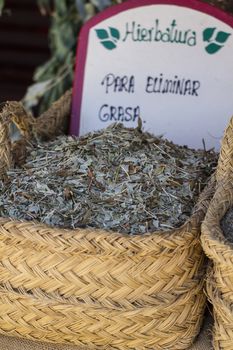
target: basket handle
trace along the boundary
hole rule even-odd
[[[34,132],[38,139],[48,140],[54,137],[62,134],[66,134],[68,130],[69,118],[71,113],[72,93],[72,88],[63,94],[57,101],[53,103],[51,107],[37,118],[36,117],[35,122]]]
[[[210,203],[210,198],[212,198],[216,190],[216,173],[214,173],[210,178],[207,184],[200,195],[198,200],[194,208],[193,213],[197,215],[198,221],[203,220],[204,218]]]
[[[232,117],[226,129],[222,140],[220,154],[217,168],[216,175],[217,182],[221,182],[222,180],[228,176],[232,177],[233,173],[233,117]]]
[[[51,138],[65,133],[68,129],[69,118],[71,109],[72,95],[72,89],[70,89],[44,113],[39,118],[35,118],[25,110],[22,103],[14,101],[7,102],[0,114],[0,178],[4,178],[7,172],[14,164],[14,154],[18,154],[17,147],[25,149],[21,149],[21,153],[26,153],[26,148],[27,141],[35,139],[51,139]],[[23,139],[17,142],[11,143],[9,128],[12,122],[16,125]],[[19,142],[24,141],[26,142]]]
[[[7,110],[4,106],[4,108],[0,115],[0,176],[1,180],[6,174],[7,170],[11,167],[13,163],[11,149],[11,142],[9,132],[9,123],[10,125],[9,117],[9,113],[8,115]]]
[[[14,162],[13,155],[14,151],[14,147],[17,146],[17,142],[12,143],[10,136],[10,126],[12,122],[16,125],[21,135],[24,140],[28,140],[32,138],[33,133],[33,129],[34,119],[30,114],[26,112],[21,102],[12,101],[6,103],[0,114],[0,177],[2,180],[6,176],[6,172],[13,166]],[[26,148],[26,142],[25,145]]]

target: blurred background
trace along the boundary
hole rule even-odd
[[[0,60],[0,102],[8,100],[22,100],[27,109],[32,110],[35,115],[39,114],[45,110],[68,89],[72,86],[75,57],[78,34],[84,22],[97,13],[110,6],[117,3],[122,2],[122,0],[0,0],[0,45],[1,49]],[[233,14],[233,0],[206,0],[204,1],[223,9],[230,14]]]
[[[32,84],[33,80],[33,74],[36,68],[49,59],[50,53],[48,42],[48,33],[50,20],[48,16],[42,16],[35,0],[6,0],[2,16],[0,18],[0,45],[1,49],[0,60],[0,101],[11,100],[18,100],[22,99],[28,86]]]

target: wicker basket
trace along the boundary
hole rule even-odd
[[[213,275],[213,270],[208,275],[207,283],[207,287],[206,287],[208,295],[210,299],[214,306],[214,322],[213,339],[213,343],[214,349],[220,350],[225,349],[232,349],[233,331],[233,310],[232,303],[228,302],[223,296],[219,289],[218,289],[216,281]]]
[[[225,180],[229,179],[233,179],[233,116],[230,120],[228,127],[226,128],[224,136],[222,140],[221,150],[216,174],[217,182],[220,183]]]
[[[201,238],[203,249],[212,262],[210,270],[207,280],[207,293],[210,300],[213,305],[215,321],[214,328],[214,345],[215,349],[233,349],[233,311],[232,307],[233,297],[233,245],[226,240],[220,226],[220,222],[227,210],[233,207],[233,118],[232,118],[226,131],[223,139],[217,172],[217,189],[209,207],[207,214],[202,226],[202,233]]]
[[[131,236],[94,229],[80,229],[72,230],[56,229],[34,222],[21,222],[0,218],[0,332],[6,335],[18,336],[30,339],[61,343],[71,343],[89,348],[128,349],[187,349],[193,342],[200,329],[206,300],[203,290],[205,267],[205,259],[200,242],[200,226],[215,188],[215,183],[212,179],[200,198],[190,219],[179,229],[140,236]],[[53,113],[48,112],[40,119],[44,126],[43,133],[36,122],[29,116],[22,118],[14,111],[21,110],[21,114],[26,114],[21,105],[16,106],[10,103],[2,111],[2,129],[0,133],[2,149],[0,155],[2,174],[11,163],[10,152],[11,146],[6,125],[9,118],[19,124],[23,134],[27,135],[22,120],[27,121],[34,133],[47,137],[55,133],[57,126],[64,128],[64,121],[69,113],[69,108],[64,108],[64,102],[70,106],[70,94],[61,100],[64,112],[60,112],[61,101],[56,103],[52,108]],[[46,120],[50,131],[46,132]]]
[[[211,271],[208,275],[207,282],[207,294],[211,303],[213,304],[215,321],[214,326],[214,348],[220,350],[224,349],[229,350],[233,348],[233,310],[232,306],[233,298],[233,244],[227,242],[223,235],[220,225],[220,221],[224,216],[227,210],[233,206],[233,184],[231,180],[219,184],[218,188],[211,203],[205,220],[202,226],[202,234],[201,238],[204,251],[212,261]]]

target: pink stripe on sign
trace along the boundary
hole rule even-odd
[[[79,135],[80,127],[80,118],[82,99],[85,70],[89,33],[90,29],[105,20],[124,11],[138,7],[153,5],[173,5],[192,9],[207,14],[218,19],[232,27],[233,27],[233,16],[232,16],[213,6],[198,0],[129,0],[126,2],[112,6],[93,17],[82,27],[78,40],[76,59],[76,65],[74,79],[73,92],[72,109],[70,125],[70,135]]]

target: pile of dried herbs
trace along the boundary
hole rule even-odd
[[[71,228],[91,226],[132,234],[140,234],[156,230],[165,230],[180,226],[190,215],[200,193],[213,170],[216,163],[217,155],[212,151],[200,150],[196,151],[176,145],[162,138],[157,138],[148,133],[142,132],[139,127],[135,129],[128,129],[119,124],[114,124],[106,129],[77,138],[62,136],[53,141],[46,143],[41,143],[29,149],[29,155],[23,167],[10,170],[8,174],[9,183],[6,187],[2,184],[0,194],[0,215],[16,219],[31,220],[37,220],[52,226]]]
[[[233,208],[230,208],[226,213],[222,220],[221,219],[220,225],[224,235],[227,240],[231,243],[233,243]]]

